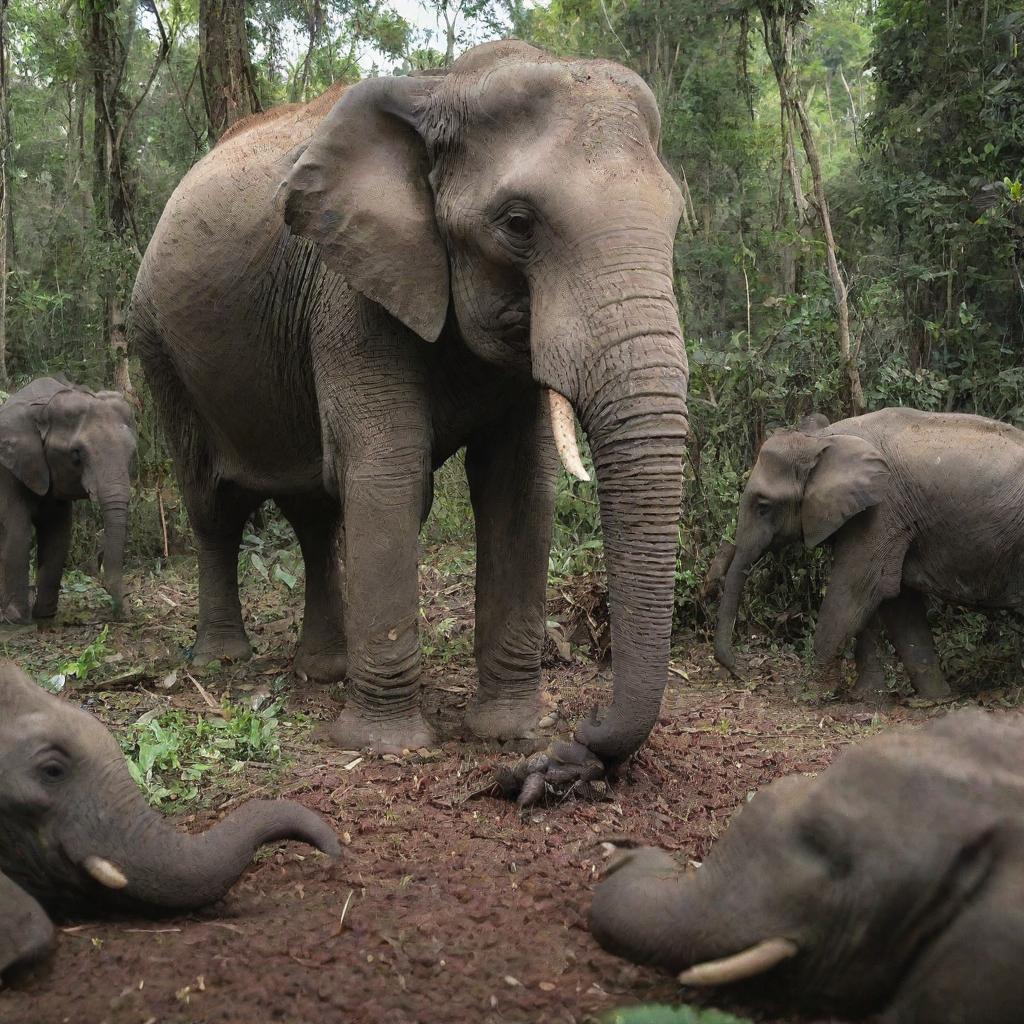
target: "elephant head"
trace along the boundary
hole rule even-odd
[[[731,670],[736,667],[732,638],[741,593],[750,570],[766,551],[801,541],[809,548],[818,546],[855,515],[883,501],[892,476],[883,454],[873,444],[851,433],[843,433],[841,424],[830,427],[824,416],[816,415],[805,418],[795,431],[778,431],[764,442],[740,500],[734,550],[724,549],[727,568],[716,628],[715,653],[718,661]]]
[[[557,445],[570,472],[582,474],[572,423],[575,412],[589,437],[597,473],[609,585],[614,673],[614,702],[602,720],[583,723],[577,737],[607,763],[619,760],[640,746],[656,720],[667,672],[684,443],[687,432],[687,364],[673,288],[672,254],[682,197],[658,156],[660,118],[652,92],[637,75],[612,62],[556,59],[515,40],[470,49],[445,75],[370,79],[348,89],[296,159],[281,189],[285,220],[295,232],[318,242],[327,265],[429,344],[443,334],[480,358],[549,391]]]
[[[682,972],[679,981],[694,987],[748,982],[748,994],[760,993],[808,1011],[851,1017],[877,1013],[885,1024],[1011,1024],[1019,1019],[1024,992],[1020,963],[1024,947],[1024,732],[1019,716],[1006,723],[980,712],[963,712],[920,730],[877,737],[843,754],[820,778],[785,777],[754,796],[736,815],[701,867],[684,870],[664,851],[647,848],[626,852],[596,889],[591,910],[592,934],[606,950],[634,961]]]
[[[32,493],[67,501],[88,496],[101,507],[104,519],[103,580],[118,612],[124,598],[123,557],[127,527],[131,466],[136,452],[136,435],[132,410],[118,391],[92,392],[55,378],[41,378],[13,395],[0,411],[0,463],[16,476]]]
[[[263,844],[286,838],[302,840],[335,857],[340,851],[335,835],[321,817],[292,801],[249,801],[200,837],[179,833],[148,806],[131,777],[118,744],[102,724],[85,711],[42,690],[15,665],[0,662],[0,969],[44,950],[50,938],[43,911],[61,914],[82,910],[125,910],[150,913],[198,907],[224,896]]]

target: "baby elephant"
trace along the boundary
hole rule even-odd
[[[131,465],[137,445],[132,411],[118,391],[93,392],[56,377],[39,378],[9,397],[0,412],[0,620],[17,624],[54,616],[71,536],[71,509],[73,500],[89,497],[101,506],[104,519],[103,571],[105,583],[116,612],[120,612],[124,594],[122,563],[127,526]],[[33,529],[37,539],[37,582],[34,608],[29,608],[29,566]]]
[[[315,813],[291,801],[250,800],[202,836],[180,834],[147,805],[130,776],[118,743],[98,720],[83,710],[44,691],[11,662],[0,662],[0,975],[13,966],[35,960],[49,951],[54,940],[49,915],[110,910],[145,913],[195,908],[221,898],[235,882],[262,844],[288,838],[304,841],[334,857],[340,853],[339,843],[327,823]]]
[[[817,684],[823,692],[841,689],[839,660],[849,637],[857,636],[858,696],[871,696],[883,687],[883,673],[877,650],[878,614],[919,695],[933,699],[949,695],[926,620],[923,594],[975,607],[1006,608],[1024,605],[1024,431],[983,417],[892,408],[830,424],[822,415],[809,416],[793,431],[778,431],[764,442],[740,502],[735,548],[725,579],[715,638],[715,657],[731,670],[735,665],[732,637],[739,600],[747,574],[766,550],[801,541],[810,549],[832,538],[834,557],[832,575],[818,618],[813,649]]]
[[[967,710],[920,729],[876,737],[844,753],[818,778],[791,776],[771,784],[739,812],[700,868],[683,869],[663,851],[647,848],[625,852],[596,889],[591,910],[591,931],[604,949],[639,963],[680,971],[683,985],[708,986],[748,982],[747,992],[812,1013],[856,1019],[866,1016],[881,1024],[1020,1024],[1024,1000],[1024,719],[1016,714],[1001,719]]]

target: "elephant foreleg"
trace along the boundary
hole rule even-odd
[[[56,615],[61,581],[70,547],[72,524],[72,503],[65,501],[44,501],[36,518],[37,544],[37,571],[36,594],[32,617],[38,619],[51,618]]]
[[[299,540],[305,566],[305,600],[302,630],[293,668],[299,674],[316,680],[335,681],[344,679],[347,672],[347,651],[345,637],[342,573],[340,559],[340,508],[325,496],[304,495],[292,498],[278,498],[277,503],[293,527]]]
[[[883,623],[900,659],[906,668],[913,688],[920,697],[937,700],[950,696],[951,691],[944,677],[935,648],[933,636],[927,621],[926,610],[922,594],[905,588],[896,599],[886,602],[880,609]]]
[[[345,607],[349,681],[344,712],[328,731],[334,743],[346,749],[372,748],[380,752],[397,752],[432,745],[435,736],[420,710],[421,657],[418,636],[418,534],[428,491],[430,465],[427,451],[400,445],[385,455],[369,454],[349,460],[344,473],[345,570],[346,582]]]
[[[877,614],[869,620],[866,627],[858,634],[855,645],[854,657],[857,673],[857,681],[849,695],[851,699],[871,701],[876,701],[884,694],[885,688],[884,662],[881,649],[882,629],[881,622]]]
[[[500,739],[533,737],[542,712],[539,693],[544,632],[547,574],[558,462],[542,393],[538,392],[483,436],[474,438],[467,450],[466,464],[476,525],[477,555],[475,653],[479,677],[479,690],[465,717],[469,727],[477,736]]]
[[[27,624],[31,622],[29,603],[29,568],[33,527],[31,513],[27,502],[18,494],[4,494],[3,512],[0,522],[0,574],[2,578],[2,593],[0,597],[0,621],[13,624]],[[9,479],[10,490],[17,491],[21,486]]]
[[[899,593],[903,561],[908,543],[904,538],[892,536],[881,513],[870,509],[856,518],[839,532],[834,547],[833,570],[819,614],[814,643],[814,663],[816,688],[822,693],[839,693],[842,689],[841,658],[849,637],[860,635],[868,626],[881,604]]]

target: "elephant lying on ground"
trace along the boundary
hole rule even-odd
[[[417,533],[431,503],[432,471],[464,445],[477,539],[475,652],[480,684],[466,721],[478,736],[506,739],[532,736],[542,712],[539,697],[547,570],[559,449],[569,470],[582,474],[573,428],[574,412],[588,433],[597,474],[609,581],[614,687],[610,709],[576,729],[589,761],[615,765],[640,747],[656,720],[667,677],[686,412],[687,365],[673,288],[672,255],[681,194],[658,157],[660,118],[653,94],[637,75],[609,61],[557,59],[521,42],[505,41],[469,49],[444,75],[372,78],[304,105],[281,108],[237,125],[183,180],[168,203],[142,263],[134,290],[132,332],[170,442],[198,547],[200,570],[197,658],[248,655],[237,590],[237,552],[246,516],[267,497],[277,502],[298,533],[306,566],[306,606],[295,670],[319,678],[349,677],[345,709],[330,734],[340,747],[399,751],[435,741],[420,708],[421,651],[418,636]],[[343,543],[344,587],[334,543]]]
[[[116,612],[120,612],[124,594],[122,565],[127,526],[131,467],[137,444],[132,410],[118,391],[93,392],[53,376],[37,379],[9,397],[0,410],[0,618],[7,623],[23,624],[56,615],[60,586],[71,538],[72,501],[87,497],[101,505],[104,521],[103,567],[105,584]],[[37,541],[37,581],[34,607],[29,608],[29,568],[33,531]]]
[[[725,580],[715,639],[716,658],[730,669],[735,667],[732,638],[740,595],[750,569],[766,550],[802,540],[810,549],[832,538],[834,559],[831,577],[818,617],[814,646],[815,674],[822,691],[841,689],[840,658],[849,636],[857,636],[858,696],[869,696],[884,688],[876,612],[920,696],[940,699],[950,692],[939,665],[925,612],[924,595],[982,608],[1020,607],[1024,602],[1024,431],[983,417],[892,408],[831,424],[820,414],[805,419],[796,430],[775,433],[764,442],[741,499],[734,552]]]
[[[921,728],[876,737],[846,751],[819,777],[790,776],[771,784],[741,809],[700,868],[683,869],[666,852],[651,848],[621,851],[596,889],[590,914],[592,932],[602,947],[629,960],[682,972],[679,981],[694,987],[749,982],[747,992],[812,1012],[858,1019],[868,1015],[881,1024],[1019,1024],[1024,997],[1024,720],[1016,714],[1002,718],[967,710]]]
[[[202,836],[181,835],[148,806],[131,778],[117,742],[99,721],[79,708],[42,690],[14,664],[0,662],[0,975],[10,967],[45,955],[54,940],[49,915],[110,910],[150,913],[199,907],[221,898],[239,877],[260,845],[288,838],[304,841],[334,857],[341,853],[337,839],[325,821],[313,812],[292,801],[249,801]]]

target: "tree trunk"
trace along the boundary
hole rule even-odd
[[[835,297],[840,355],[847,378],[853,413],[860,414],[866,408],[854,349],[851,342],[848,294],[845,282],[838,264],[837,251],[823,181],[819,156],[811,125],[799,91],[793,57],[795,30],[802,15],[802,5],[798,3],[784,8],[774,0],[758,0],[763,24],[765,45],[777,80],[782,108],[788,114],[789,122],[799,130],[812,181],[814,200],[812,205],[820,222],[825,243],[827,266]],[[792,184],[798,208],[802,194],[794,162],[790,154]]]
[[[9,0],[0,0],[0,388],[8,389],[6,321],[8,272],[8,255],[10,247],[10,232],[11,214],[8,187],[8,159],[11,141],[8,80],[7,18]]]
[[[262,109],[254,87],[246,28],[244,0],[199,0],[200,71],[206,108],[208,130],[211,140],[215,140],[234,123]]]
[[[127,7],[126,43],[119,31],[119,0],[94,0],[85,16],[85,47],[93,75],[94,122],[93,139],[93,201],[96,224],[108,243],[109,256],[103,274],[104,337],[111,366],[111,376],[119,390],[130,396],[133,390],[129,372],[121,309],[123,292],[127,285],[120,254],[125,250],[141,259],[133,211],[133,193],[127,168],[131,157],[124,143],[127,108],[123,87],[131,35],[136,24],[136,8],[134,2]]]

